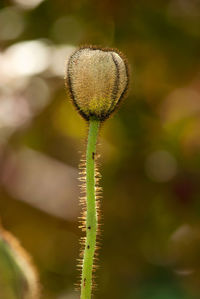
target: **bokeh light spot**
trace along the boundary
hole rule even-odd
[[[53,75],[62,77],[63,78],[65,74],[65,70],[67,61],[69,57],[76,48],[76,47],[68,45],[60,45],[56,47],[53,50],[51,58],[50,70],[53,74]]]
[[[25,24],[23,16],[20,12],[13,8],[9,8],[9,7],[0,11],[0,40],[11,40],[16,38],[20,36],[20,35],[23,31],[25,26]]]
[[[20,6],[25,9],[32,9],[36,7],[45,0],[13,0],[13,2],[14,2]]]
[[[46,70],[49,64],[50,56],[50,50],[48,46],[42,41],[37,40],[33,41],[29,41],[21,42],[9,47],[6,51],[5,56],[6,54],[6,69],[10,76],[24,76],[36,74],[40,73]]]
[[[175,159],[169,152],[162,150],[158,151],[156,151],[150,154],[149,155],[146,160],[145,165],[146,175],[154,181],[159,182],[166,182],[170,180],[176,175],[177,171],[177,163]]]
[[[56,21],[53,25],[51,32],[52,39],[59,43],[66,43],[64,42],[75,44],[80,43],[82,35],[83,35],[83,25],[82,27],[80,23],[75,17],[71,16],[65,16],[56,20]]]

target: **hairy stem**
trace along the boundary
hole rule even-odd
[[[81,299],[91,299],[92,281],[92,276],[93,262],[95,250],[96,243],[97,225],[98,225],[97,220],[97,211],[95,193],[95,163],[96,145],[100,122],[95,120],[90,120],[89,125],[88,141],[87,145],[86,160],[86,240],[84,253],[82,273],[81,284]]]

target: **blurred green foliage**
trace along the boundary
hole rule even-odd
[[[35,270],[32,265],[29,255],[22,249],[19,243],[12,235],[5,231],[1,229],[0,236],[0,269],[1,273],[0,278],[0,288],[1,292],[0,294],[1,298],[8,299],[33,299],[38,297],[39,292],[39,288],[37,280],[37,275]]]

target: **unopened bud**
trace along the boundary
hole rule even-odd
[[[70,97],[80,114],[87,120],[92,118],[98,120],[103,121],[109,117],[119,104],[127,91],[129,78],[128,73],[128,69],[126,61],[120,53],[114,50],[94,47],[83,47],[73,53],[68,62],[66,78],[67,83],[70,93]]]

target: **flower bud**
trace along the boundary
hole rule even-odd
[[[92,118],[101,121],[103,121],[109,117],[119,104],[127,91],[129,78],[128,73],[128,68],[125,60],[120,53],[114,50],[94,47],[83,47],[74,52],[68,61],[66,79],[70,94],[70,97],[80,114],[87,120]]]

